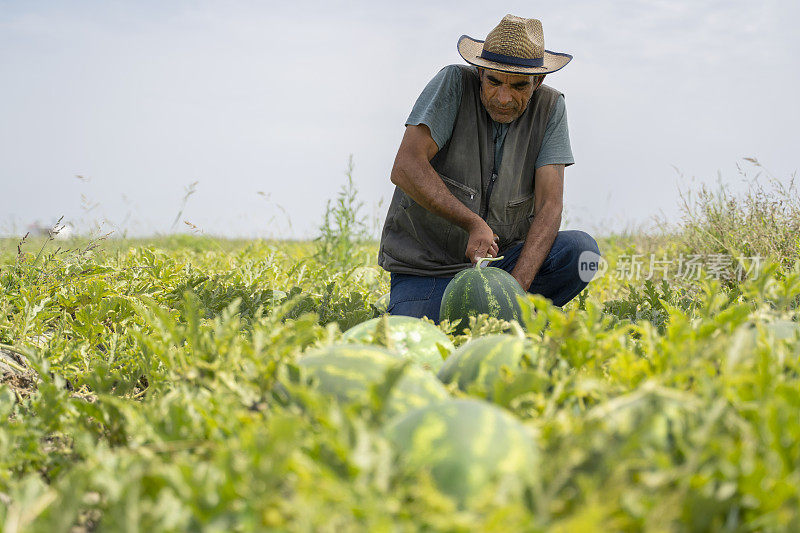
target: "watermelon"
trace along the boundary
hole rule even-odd
[[[766,325],[776,340],[788,340],[790,341],[795,339],[800,328],[800,324],[790,320],[776,320]]]
[[[474,268],[469,268],[457,274],[449,283],[444,292],[440,308],[439,321],[448,320],[456,324],[456,331],[460,333],[469,326],[469,317],[484,313],[496,318],[509,321],[513,320],[520,321],[521,311],[516,296],[524,297],[526,293],[515,279],[507,271],[494,267],[483,267],[479,266],[484,260],[480,260]],[[501,258],[487,258],[486,260],[500,260]]]
[[[438,344],[448,352],[452,352],[455,348],[450,338],[434,325],[417,318],[402,316],[386,316],[369,320],[351,328],[344,333],[343,338],[346,342],[369,343],[374,343],[377,328],[380,321],[385,320],[391,349],[398,354],[413,361],[426,369],[436,372],[442,366],[443,360]]]
[[[349,344],[345,345],[335,345],[311,351],[299,358],[298,366],[316,379],[318,389],[334,397],[342,403],[360,402],[368,402],[371,387],[381,385],[386,378],[387,373],[393,366],[401,364],[403,359],[398,355],[376,346]],[[449,398],[448,393],[437,379],[431,374],[411,364],[393,388],[386,402],[386,416],[393,416],[411,409],[428,405]]]
[[[501,367],[505,366],[513,372],[518,367],[524,353],[531,355],[536,351],[535,345],[528,339],[510,335],[496,334],[475,339],[463,345],[456,351],[450,355],[438,373],[439,379],[446,384],[455,382],[461,390],[476,396],[491,399],[493,394],[496,382],[501,379]]]
[[[508,503],[522,499],[525,489],[533,485],[538,468],[538,454],[534,433],[513,416],[501,409],[483,401],[471,399],[457,399],[414,410],[390,420],[384,431],[399,453],[399,467],[402,472],[412,475],[421,471],[429,471],[439,491],[453,498],[461,507],[470,506],[476,502]]]
[[[728,353],[728,364],[733,365],[748,360],[758,347],[759,339],[763,332],[765,342],[772,347],[776,341],[788,341],[795,355],[800,355],[800,346],[794,342],[798,337],[800,330],[800,324],[790,320],[776,319],[771,321],[757,324],[752,323],[741,324],[732,337],[731,346]]]

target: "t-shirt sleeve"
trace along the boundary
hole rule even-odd
[[[563,164],[567,166],[574,164],[574,160],[570,144],[566,110],[565,99],[563,95],[559,95],[557,99],[547,125],[541,147],[535,164],[535,168],[552,164]]]
[[[418,98],[405,124],[406,126],[411,125],[426,124],[430,130],[433,138],[440,150],[451,137],[463,91],[461,73],[458,65],[450,65],[441,69],[426,86]]]

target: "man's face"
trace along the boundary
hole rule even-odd
[[[515,74],[480,68],[481,95],[481,101],[493,120],[500,123],[509,123],[521,116],[525,110],[533,93],[542,83],[544,75],[539,76]]]

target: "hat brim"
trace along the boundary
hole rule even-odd
[[[545,50],[543,62],[543,66],[539,67],[517,66],[485,59],[481,57],[484,41],[473,39],[466,35],[462,35],[459,40],[457,45],[458,51],[462,58],[469,64],[490,69],[509,73],[535,75],[548,74],[560,70],[570,62],[573,56],[568,54],[553,52]]]

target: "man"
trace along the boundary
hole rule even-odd
[[[579,256],[588,251],[599,261],[599,250],[594,239],[582,231],[559,231],[563,201],[563,168],[572,164],[563,94],[542,84],[545,75],[563,68],[571,59],[571,55],[545,51],[541,21],[507,15],[483,42],[463,35],[458,42],[458,52],[469,65],[452,65],[442,69],[421,94],[412,111],[390,177],[396,187],[383,229],[378,261],[391,275],[390,314],[437,319],[444,289],[455,274],[484,257],[505,257],[492,265],[510,272],[525,290],[547,297],[561,307],[587,286],[579,274]]]

